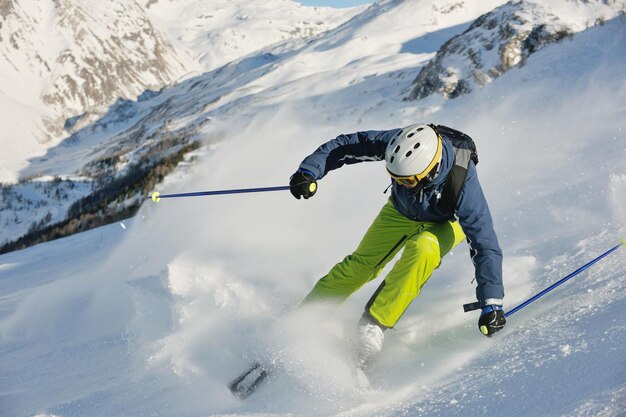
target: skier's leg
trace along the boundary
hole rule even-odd
[[[443,257],[455,246],[464,240],[465,236],[458,222],[446,222],[442,223],[425,223],[422,231],[408,240],[402,255],[370,300],[365,311],[380,324],[386,327],[393,327],[414,298],[418,296],[422,287],[430,277],[432,273],[440,264]]]
[[[306,297],[304,302],[323,300],[331,300],[341,302],[367,282],[376,277],[389,260],[393,258],[404,245],[410,236],[418,231],[421,223],[415,222],[401,215],[389,201],[383,208],[366,233],[355,252],[348,256],[341,262],[335,265],[327,275],[320,279],[312,290]]]

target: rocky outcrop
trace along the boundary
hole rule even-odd
[[[497,8],[475,20],[466,31],[445,43],[430,62],[422,68],[413,83],[413,88],[406,100],[422,99],[435,93],[446,98],[454,98],[470,92],[476,88],[486,85],[512,68],[523,64],[528,57],[549,44],[558,42],[585,28],[575,16],[560,16],[551,8],[538,3],[527,1],[514,1]],[[623,7],[619,2],[602,2],[604,8],[617,15]],[[593,8],[594,1],[583,2]],[[593,24],[602,22],[599,18],[594,20]],[[583,13],[585,6],[578,6]]]

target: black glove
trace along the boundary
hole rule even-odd
[[[478,322],[478,326],[480,330],[484,335],[489,337],[503,328],[506,322],[506,320],[502,306],[498,305],[487,305],[482,308],[482,312]]]
[[[316,193],[317,187],[317,183],[313,176],[309,172],[298,171],[293,174],[290,180],[290,191],[295,198],[299,200],[302,196],[306,199],[312,197]]]

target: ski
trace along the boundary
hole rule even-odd
[[[256,388],[268,375],[268,370],[259,363],[256,362],[247,370],[231,382],[228,386],[233,395],[241,399],[244,399],[254,392]]]

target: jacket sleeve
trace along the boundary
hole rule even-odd
[[[303,161],[298,169],[310,172],[317,181],[322,178],[330,171],[341,167],[345,164],[353,164],[365,161],[378,161],[383,160],[387,144],[401,129],[395,129],[384,131],[366,131],[347,134],[343,134],[323,144]]]
[[[470,253],[475,269],[475,278],[477,282],[476,295],[477,299],[482,305],[491,304],[502,304],[504,293],[502,274],[502,252],[495,232],[491,215],[483,192],[478,179],[475,166],[471,163],[468,170],[466,181],[457,203],[457,216],[470,244]]]

